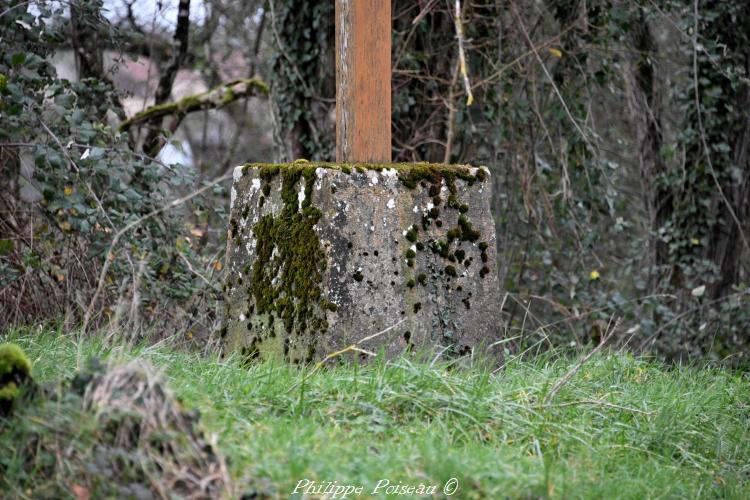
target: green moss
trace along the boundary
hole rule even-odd
[[[2,344],[0,347],[0,417],[9,414],[12,409],[21,390],[21,385],[30,380],[31,368],[31,364],[24,352],[16,344]]]
[[[253,265],[253,277],[250,290],[255,308],[255,314],[267,317],[267,328],[274,328],[274,322],[277,317],[282,320],[286,335],[306,345],[308,352],[314,352],[317,334],[326,330],[327,326],[323,311],[336,311],[336,305],[326,300],[321,290],[322,274],[326,267],[325,255],[318,236],[313,228],[323,214],[312,203],[312,188],[315,181],[315,168],[304,161],[283,167],[273,166],[261,169],[259,175],[264,183],[264,192],[270,193],[270,184],[277,175],[281,176],[283,209],[275,218],[272,213],[264,215],[252,229],[257,242],[256,252],[257,256]],[[268,331],[263,329],[262,321],[247,327],[254,335],[252,343],[268,335]],[[305,199],[300,207],[298,200],[298,183],[304,182]],[[283,355],[288,354],[288,344]]]
[[[328,301],[324,301],[323,304],[323,308],[330,311],[335,312],[338,310],[338,305],[332,302]]]
[[[485,266],[481,268],[480,273],[480,277],[483,278],[490,272],[488,267],[486,266]]]
[[[419,312],[421,310],[422,304],[419,302],[418,302],[413,305],[413,311],[415,314]]]
[[[0,405],[5,404],[11,403],[18,395],[20,390],[14,382],[10,382],[0,387]]]
[[[123,132],[135,124],[170,115],[184,115],[191,112],[203,109],[215,109],[226,105],[240,98],[252,95],[256,92],[267,96],[269,92],[268,86],[263,82],[255,78],[239,80],[220,85],[202,93],[184,97],[178,101],[155,105],[137,113],[132,117],[122,122],[118,129]],[[244,86],[238,89],[232,88],[240,85]]]
[[[470,183],[480,180],[484,180],[486,176],[483,169],[477,169],[476,174],[472,174],[470,165],[453,165],[422,163],[371,163],[367,162],[351,163],[310,162],[304,160],[306,165],[314,169],[321,168],[336,170],[349,174],[354,170],[361,173],[370,170],[381,171],[387,169],[396,170],[399,178],[404,185],[414,189],[422,180],[435,185],[434,196],[438,194],[441,181],[445,180],[451,192],[455,192],[455,180],[460,179]],[[288,164],[251,163],[244,165],[246,169],[250,168],[264,170],[285,168]]]
[[[433,252],[439,255],[443,258],[448,258],[450,245],[447,241],[439,240],[431,242],[431,247]]]
[[[466,216],[462,214],[459,218],[458,223],[461,230],[461,240],[466,241],[476,241],[480,237],[480,233],[478,231],[474,230],[471,223]]]
[[[478,245],[479,249],[483,252],[487,250],[488,248],[488,243],[486,242],[480,242]]]
[[[477,241],[480,236],[466,216],[470,207],[459,200],[457,179],[470,184],[484,181],[487,177],[483,169],[473,172],[468,166],[419,163],[378,164],[374,163],[322,163],[303,160],[288,164],[246,164],[242,172],[254,169],[261,180],[264,201],[271,195],[272,183],[277,176],[281,177],[281,213],[265,215],[253,228],[257,244],[252,284],[246,285],[254,303],[257,321],[248,324],[248,329],[253,335],[248,352],[267,349],[263,344],[263,336],[273,336],[278,332],[284,331],[283,348],[285,357],[293,348],[297,338],[308,338],[310,345],[303,347],[314,352],[314,332],[326,331],[325,311],[337,311],[336,305],[324,299],[320,286],[325,266],[325,256],[318,237],[313,228],[322,216],[321,212],[312,205],[312,190],[318,168],[338,170],[347,175],[358,175],[369,170],[396,170],[399,181],[408,188],[423,187],[434,205],[423,217],[422,223],[426,227],[443,226],[439,216],[449,217],[452,209],[460,212],[457,225],[449,230],[444,240],[419,241],[419,228],[415,225],[409,227],[405,235],[407,241],[421,251],[427,246],[447,261],[469,263],[470,259],[462,249],[450,249],[454,241]],[[409,279],[406,283],[411,289],[418,283],[426,287],[428,275],[420,272],[415,279]],[[416,252],[413,247],[405,251],[406,266],[416,268]],[[457,277],[459,273],[452,264],[445,267],[446,276]],[[304,182],[305,197],[301,205],[298,201],[300,182]],[[238,236],[237,220],[230,223],[231,235]],[[360,282],[365,279],[361,271],[352,274],[354,281]],[[446,203],[440,193],[447,188],[449,195]],[[274,318],[283,321],[283,331],[279,322],[274,323]]]
[[[31,364],[27,357],[20,347],[14,344],[2,344],[0,347],[0,381],[12,374],[21,374],[24,376],[29,376],[31,371]]]

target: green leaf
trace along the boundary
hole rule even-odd
[[[13,240],[7,239],[0,239],[0,255],[3,255],[11,252],[14,248],[14,244]]]
[[[26,54],[22,52],[20,52],[12,55],[11,62],[13,66],[17,66],[21,65],[25,62],[26,58]]]

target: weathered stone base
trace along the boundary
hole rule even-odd
[[[274,356],[296,363],[311,362],[404,320],[398,327],[359,346],[370,351],[383,350],[389,359],[409,350],[437,350],[447,357],[477,353],[499,361],[501,330],[494,225],[490,211],[490,179],[486,168],[424,164],[328,164],[300,162],[285,165],[253,164],[235,169],[227,259],[225,348],[240,351],[250,359]]]

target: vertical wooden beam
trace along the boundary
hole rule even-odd
[[[337,83],[336,104],[336,162],[391,162],[391,0],[336,0],[335,6],[336,18],[336,79]]]

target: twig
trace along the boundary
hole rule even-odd
[[[650,415],[655,412],[647,411],[615,404],[604,401],[591,399],[582,399],[584,400],[579,400],[555,404],[547,404],[546,407],[564,407],[580,405],[588,405],[601,406],[629,412]]]
[[[467,66],[465,56],[464,43],[463,28],[461,19],[462,13],[460,0],[455,0],[455,10],[454,21],[456,29],[456,34],[458,41],[458,47],[459,67],[462,77],[467,95],[467,100],[466,105],[471,106],[474,100],[470,82],[469,80]]]
[[[560,102],[567,116],[579,134],[590,151],[595,151],[593,146],[573,115],[568,106],[553,78],[540,56],[529,35],[522,21],[514,3],[511,1],[511,8],[516,18],[526,43],[533,52],[544,73],[551,85],[555,94]]]
[[[322,360],[317,363],[313,369],[309,372],[299,381],[292,386],[287,392],[291,392],[307,380],[330,360],[348,352],[354,351],[366,354],[375,357],[375,353],[361,348],[358,346],[367,341],[378,337],[388,332],[403,323],[407,319],[403,319],[381,331],[369,336],[363,338],[341,350],[326,355]]]
[[[552,389],[547,395],[544,400],[544,404],[548,405],[560,389],[567,384],[570,380],[590,358],[602,349],[615,332],[620,322],[620,317],[616,321],[614,326],[610,331],[609,327],[612,321],[610,317],[610,322],[605,333],[602,337],[599,344],[581,359],[555,384]]]

